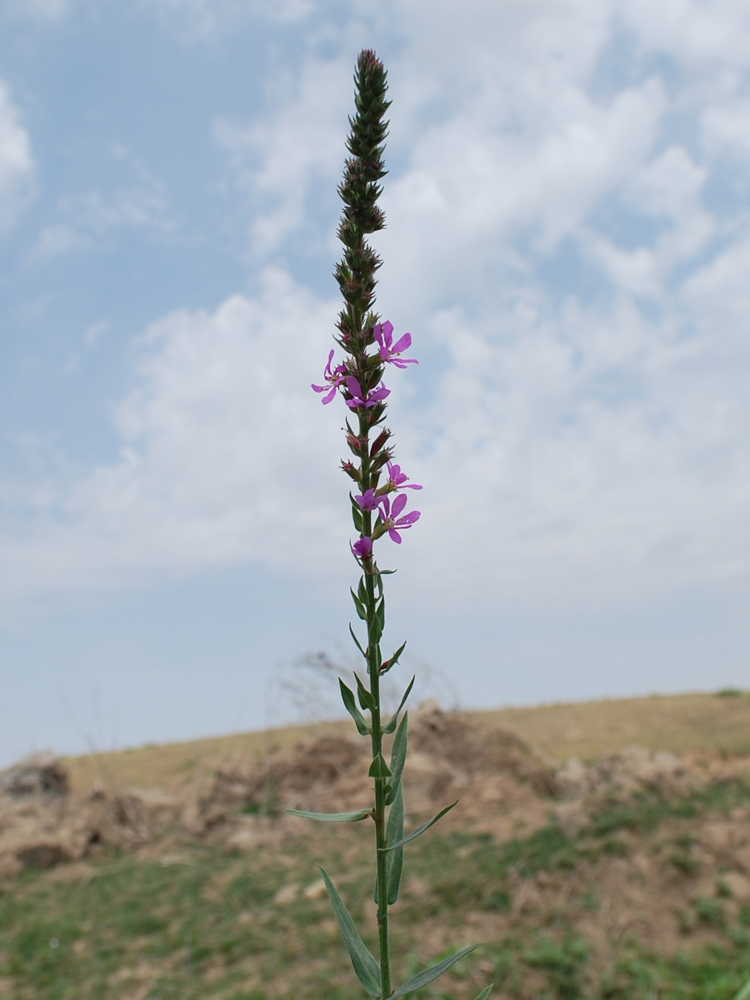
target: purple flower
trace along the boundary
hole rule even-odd
[[[374,488],[370,488],[361,495],[355,495],[354,499],[362,510],[371,511],[377,509],[380,503],[381,498],[377,497]]]
[[[349,408],[354,409],[361,407],[372,407],[387,397],[390,393],[383,383],[378,387],[372,390],[364,397],[359,381],[352,376],[347,376],[345,379],[347,389],[353,398],[346,400],[346,404]]]
[[[401,359],[400,354],[411,346],[412,339],[410,333],[406,333],[393,345],[393,325],[388,320],[384,323],[376,325],[373,330],[373,336],[379,347],[380,358],[385,362],[393,364],[397,368],[404,369],[409,363],[418,363],[417,359]]]
[[[322,403],[325,405],[331,402],[335,395],[338,387],[344,380],[346,373],[346,368],[343,364],[338,366],[332,370],[331,365],[335,350],[331,350],[329,354],[328,362],[324,371],[324,378],[328,385],[319,386],[314,384],[311,386],[317,393],[327,392],[327,395],[322,399]]]
[[[360,559],[367,559],[371,557],[372,551],[372,539],[366,536],[361,538],[350,547],[354,555]]]
[[[402,493],[395,498],[391,506],[388,496],[381,499],[383,519],[383,526],[393,541],[400,544],[402,539],[397,529],[405,530],[411,527],[421,516],[421,512],[414,510],[400,518],[399,515],[407,503],[407,497]]]
[[[387,488],[391,491],[406,488],[410,488],[420,490],[423,488],[420,484],[407,483],[408,477],[402,472],[399,465],[388,461],[387,466],[389,478]]]

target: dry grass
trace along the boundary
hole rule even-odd
[[[516,734],[533,749],[556,762],[573,757],[588,761],[635,744],[654,751],[665,750],[677,753],[705,749],[731,753],[750,753],[750,696],[746,694],[724,697],[713,694],[689,694],[550,705],[465,713],[472,726],[490,729],[501,727]],[[287,749],[328,732],[347,731],[348,722],[336,722],[228,736],[77,757],[68,759],[74,789],[83,790],[98,782],[110,788],[143,787],[179,788],[241,758],[259,758],[274,748]]]
[[[130,787],[158,787],[168,790],[174,790],[212,775],[219,767],[230,766],[237,760],[258,759],[277,749],[285,750],[329,732],[338,732],[346,728],[346,722],[333,722],[264,731],[236,734],[199,740],[159,745],[152,745],[119,751],[93,753],[64,759],[69,768],[72,790],[82,791],[99,784],[111,789]]]
[[[691,694],[564,704],[553,704],[527,708],[506,709],[476,714],[476,718],[489,727],[502,727],[515,733],[535,750],[556,761],[563,761],[573,756],[587,762],[634,744],[649,750],[679,753],[704,749],[730,753],[750,753],[750,695],[733,693],[728,696],[713,694]]]

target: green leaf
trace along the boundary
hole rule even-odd
[[[339,679],[341,695],[344,706],[353,719],[359,734],[365,736],[370,734],[370,728],[356,705],[353,692]]]
[[[326,822],[356,822],[368,818],[371,814],[369,810],[361,810],[357,812],[323,813],[291,809],[286,809],[285,812],[289,814],[317,821]]]
[[[415,682],[415,677],[413,677],[404,694],[396,711],[387,724],[382,729],[383,734],[388,734],[393,733],[398,722],[398,717],[412,689]],[[401,648],[402,651],[405,645],[405,644]]]
[[[382,597],[376,608],[376,616],[379,622],[381,630],[381,635],[385,628],[385,599],[386,598]]]
[[[743,986],[736,996],[734,1000],[747,1000],[748,997],[750,997],[750,978]]]
[[[362,709],[373,711],[375,706],[374,698],[370,692],[365,688],[356,672],[355,677],[359,702]]]
[[[350,498],[351,502],[353,523],[356,531],[361,534],[363,526],[363,518],[361,509],[350,493]]]
[[[359,582],[358,589],[358,595],[360,599],[365,605],[368,597],[366,587],[364,581],[364,577],[361,577]]]
[[[361,645],[350,623],[349,626],[349,630],[352,638],[355,644],[362,655],[362,656],[366,658],[366,654]]]
[[[403,867],[403,848],[399,848],[386,855],[387,901],[389,905],[394,905],[398,899]],[[397,842],[404,837],[404,810],[403,785],[399,782],[394,801],[389,813],[386,832],[387,842]]]
[[[362,620],[367,621],[367,612],[365,607],[354,592],[352,588],[350,588],[350,592],[353,599],[358,616]]]
[[[415,992],[424,987],[437,978],[460,959],[479,947],[478,943],[465,948],[449,958],[422,972],[413,977],[393,992],[388,1000],[393,1000],[406,994]]]
[[[374,1000],[379,1000],[381,995],[380,984],[380,969],[378,963],[364,944],[349,913],[325,870],[321,866],[320,870],[324,880],[339,928],[355,972],[361,984]]]
[[[413,831],[400,841],[380,850],[387,851],[391,851],[404,845],[422,834],[431,827],[457,804],[457,801],[447,806],[431,819]]]
[[[374,778],[385,778],[390,777],[391,773],[382,755],[379,752],[373,760],[368,773],[368,776]]]
[[[379,644],[382,637],[382,627],[376,614],[369,626],[368,634],[369,644],[372,646],[376,646]]]
[[[494,983],[487,987],[477,996],[476,1000],[487,1000],[494,985]]]
[[[392,777],[390,784],[390,790],[386,796],[386,805],[389,805],[395,801],[395,796],[400,785],[407,752],[408,732],[408,712],[402,719],[393,742],[390,765]]]

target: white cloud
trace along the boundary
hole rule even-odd
[[[399,328],[410,327],[424,368],[398,375],[392,410],[402,464],[427,487],[418,500],[425,513],[397,556],[428,601],[511,602],[646,599],[649,594],[734,579],[750,572],[749,356],[747,338],[750,205],[723,220],[705,196],[731,156],[746,155],[744,79],[739,53],[750,51],[749,17],[738,3],[666,2],[652,18],[653,5],[537,1],[522,5],[414,1],[384,6],[371,23],[395,42],[389,62],[394,103],[386,202],[390,228],[377,239],[385,255],[380,302]],[[344,411],[321,407],[308,388],[326,358],[336,307],[278,270],[267,269],[258,296],[233,295],[213,313],[176,312],[153,324],[142,344],[138,384],[116,413],[123,452],[56,500],[66,526],[49,528],[33,550],[14,542],[5,553],[15,576],[68,578],[153,569],[182,570],[254,559],[323,576],[346,568],[346,482],[336,470]],[[352,21],[339,25],[323,10],[314,26],[321,38],[329,28],[331,54],[323,58],[314,47],[269,84],[269,107],[250,124],[217,117],[214,131],[252,213],[251,242],[254,260],[299,259],[331,244],[319,212],[339,176],[350,91]],[[115,199],[74,204],[83,234],[163,218],[161,203],[126,208]],[[596,83],[623,23],[635,37],[622,78]],[[561,279],[549,276],[551,265],[570,266]],[[587,267],[595,275],[587,292],[581,273]],[[675,72],[658,69],[667,55]]]
[[[284,74],[273,82],[270,113],[248,125],[219,116],[214,123],[214,137],[228,155],[233,189],[249,202],[252,214],[249,230],[251,254],[255,259],[276,252],[288,237],[311,224],[311,192],[324,181],[333,189],[332,181],[344,156],[344,129],[351,94],[351,67],[342,58],[328,63],[313,58],[298,74]]]
[[[166,184],[120,144],[113,144],[110,150],[112,157],[122,162],[134,177],[131,183],[117,187],[107,195],[96,189],[73,196],[62,197],[57,207],[57,216],[63,220],[44,226],[29,256],[32,261],[41,261],[79,249],[89,249],[98,245],[110,233],[119,229],[146,230],[159,237],[174,233],[178,228],[178,223],[169,210]]]
[[[184,42],[211,41],[228,35],[237,30],[249,21],[262,19],[284,25],[293,24],[304,20],[311,15],[315,6],[312,0],[277,0],[273,3],[266,3],[261,0],[135,0],[141,6],[157,15],[164,26]]]
[[[91,475],[55,498],[59,525],[39,532],[33,542],[6,543],[2,560],[6,585],[28,582],[75,584],[146,570],[181,571],[257,559],[306,573],[330,563],[331,551],[345,552],[347,531],[334,512],[347,509],[346,495],[339,497],[340,474],[328,458],[336,449],[341,416],[323,412],[309,385],[320,378],[335,314],[335,304],[318,301],[278,270],[264,273],[261,292],[255,299],[234,294],[211,313],[173,312],[152,325],[140,341],[139,385],[119,406],[115,418],[123,443],[118,461],[98,468]]]
[[[28,133],[20,123],[18,110],[11,100],[7,84],[0,80],[0,231],[5,231],[11,227],[33,194],[34,165]]]
[[[0,13],[6,17],[23,18],[45,22],[56,22],[62,19],[68,11],[69,7],[67,0],[3,0]]]

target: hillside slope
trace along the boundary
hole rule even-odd
[[[481,939],[485,945],[424,993],[435,1000],[471,999],[488,979],[496,981],[496,996],[516,1000],[626,1000],[731,1000],[750,973],[750,755],[740,753],[749,697],[691,696],[450,716],[427,707],[412,718],[411,761],[406,777],[408,825],[414,825],[456,797],[460,806],[409,850],[403,894],[394,912],[396,965],[404,977],[446,951]],[[359,995],[315,865],[327,867],[373,945],[375,934],[368,824],[330,830],[284,814],[285,807],[335,809],[361,806],[367,797],[364,746],[335,725],[105,755],[98,761],[40,762],[0,777],[0,997],[93,1000],[221,1000],[336,1000]],[[572,746],[585,761],[569,761]]]

